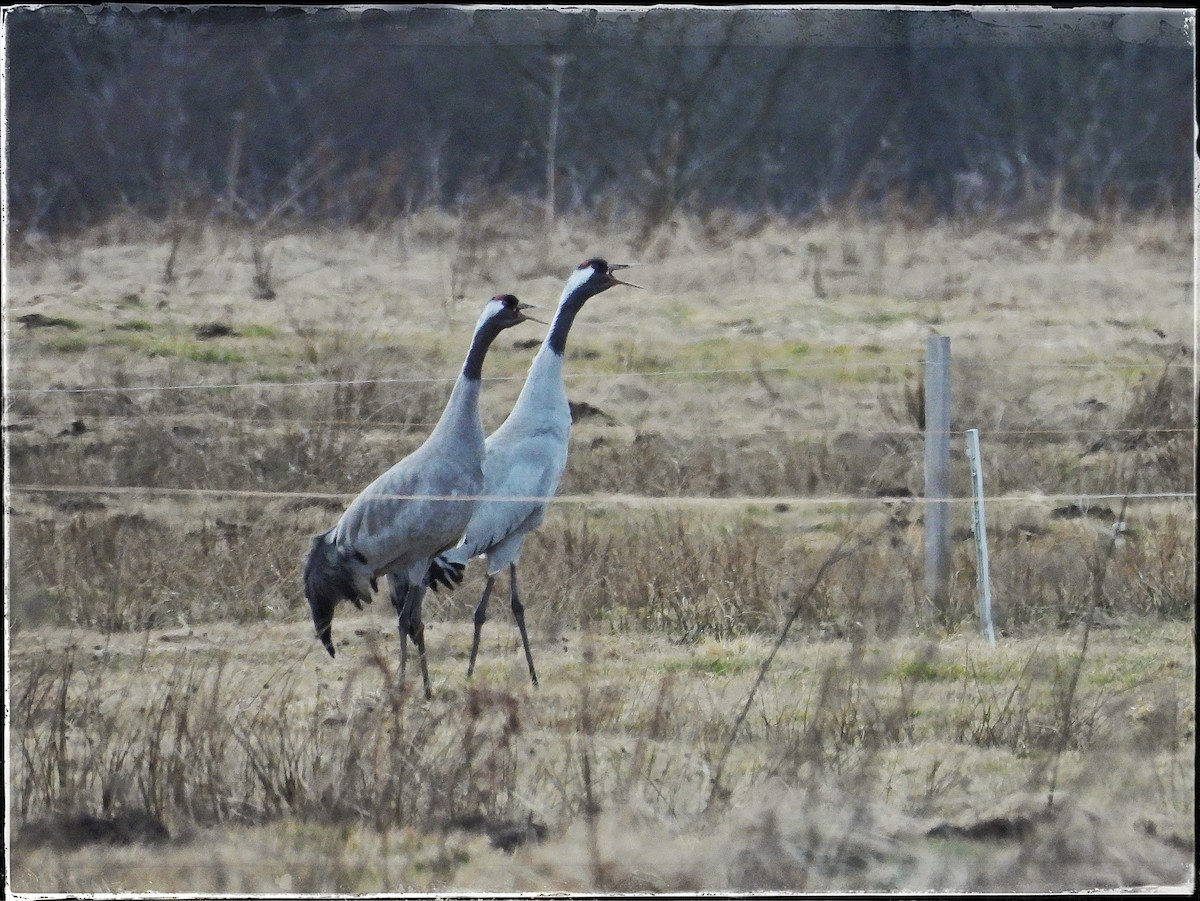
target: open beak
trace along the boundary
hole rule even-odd
[[[520,321],[525,321],[527,320],[536,322],[540,324],[549,325],[545,322],[527,314],[524,311],[528,309],[538,309],[536,305],[519,302],[517,308]]]
[[[642,289],[642,287],[616,278],[612,273],[615,271],[630,268],[630,266],[626,264],[611,264],[609,267],[609,271],[608,276],[613,284],[618,284],[639,289]]]

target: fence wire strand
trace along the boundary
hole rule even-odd
[[[324,380],[287,382],[269,381],[166,385],[7,388],[6,395],[34,395],[188,391],[197,390],[229,390],[247,388],[269,389],[343,387],[375,385],[430,384],[455,382],[456,376],[382,378],[355,380]],[[634,370],[623,372],[566,372],[562,377],[572,380],[636,377],[695,377],[715,375],[747,375],[825,370],[919,368],[925,366],[925,359],[894,361],[852,361],[766,366],[676,370]],[[1161,366],[1163,361],[1150,361],[1125,363],[1096,361],[1085,363],[1055,362],[1049,363],[1021,362],[984,364],[991,368],[1050,369],[1078,369],[1082,370],[1148,368]],[[523,373],[518,375],[483,377],[484,382],[496,382],[522,380],[527,376]]]
[[[692,496],[663,496],[616,493],[578,495],[524,496],[396,494],[381,493],[370,496],[375,500],[505,502],[644,507],[651,506],[724,506],[786,505],[795,506],[960,503],[972,503],[971,496],[929,499],[918,496],[887,495],[867,497],[850,495],[817,497],[784,495],[712,497]],[[160,486],[46,485],[10,485],[8,490],[15,493],[110,494],[117,495],[146,494],[176,497],[232,497],[270,499],[351,500],[358,496],[358,492],[277,491],[253,489],[164,487]],[[1084,501],[1118,500],[1125,497],[1135,500],[1195,500],[1196,492],[1150,492],[1138,494],[1035,493],[989,497],[988,503]]]
[[[327,419],[263,416],[227,416],[214,411],[200,411],[189,413],[154,413],[95,414],[11,413],[10,419],[22,422],[61,422],[72,417],[100,422],[174,421],[178,424],[191,424],[197,420],[219,424],[256,426],[265,428],[280,426],[325,426],[369,430],[432,428],[437,421],[413,420]],[[796,434],[838,434],[849,433],[866,436],[899,436],[914,437],[922,434],[916,427],[887,429],[865,429],[843,428],[831,426],[788,427],[768,426],[743,429],[724,427],[726,433],[740,436],[759,434],[791,435]],[[980,429],[981,434],[992,436],[1020,435],[1024,436],[1097,434],[1164,434],[1195,433],[1195,428],[1107,428],[1082,426],[1073,428],[1044,429],[1036,428]],[[950,430],[950,435],[963,436],[967,430]]]

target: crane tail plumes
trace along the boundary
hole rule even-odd
[[[450,558],[445,554],[437,556],[431,561],[428,572],[428,585],[436,592],[441,586],[452,592],[463,581],[466,564]]]
[[[366,558],[354,551],[348,553],[339,548],[327,532],[314,537],[307,559],[304,572],[304,585],[317,636],[331,657],[335,657],[331,626],[336,605],[341,599],[349,600],[361,609],[362,602],[371,602],[371,596],[367,586],[374,584],[366,564]]]

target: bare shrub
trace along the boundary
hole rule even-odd
[[[1141,524],[1136,535],[1121,538],[1110,566],[1107,584],[1112,606],[1137,616],[1147,616],[1186,619],[1195,615],[1195,592],[1196,528],[1194,515],[1170,513],[1160,518],[1156,517]]]
[[[388,687],[378,700],[346,698],[346,715],[335,716],[315,710],[292,689],[242,692],[223,655],[179,664],[135,701],[81,672],[74,651],[45,660],[18,674],[13,739],[23,763],[13,788],[22,818],[42,809],[116,812],[144,810],[161,819],[205,824],[270,822],[285,817],[317,822],[366,821],[379,827],[403,825],[440,829],[468,816],[513,814],[516,743],[522,729],[519,699],[478,688],[440,710],[424,712],[412,707],[389,665],[378,655],[375,664]],[[285,685],[290,664],[282,664],[274,675]]]
[[[1174,356],[1164,366],[1156,380],[1145,375],[1136,384],[1127,404],[1116,419],[1115,428],[1126,433],[1117,439],[1128,448],[1176,441],[1178,436],[1161,430],[1175,430],[1186,433],[1190,432],[1194,443],[1195,409],[1195,375],[1185,366],[1173,365]]]
[[[22,603],[16,612],[14,629],[39,620],[99,629],[104,632],[122,632],[225,619],[245,621],[282,616],[295,596],[302,550],[293,525],[266,518],[251,522],[226,522],[218,516],[202,522],[198,529],[184,521],[157,521],[144,515],[83,511],[61,524],[48,519],[14,537],[12,549],[13,574],[25,588]]]
[[[831,440],[808,439],[780,442],[770,435],[750,440],[709,435],[697,439],[640,431],[628,446],[608,442],[573,448],[571,465],[563,481],[563,492],[576,493],[600,491],[617,484],[625,490],[653,496],[691,495],[725,497],[742,496],[848,494],[871,496],[915,481],[920,458],[913,452],[917,441],[904,436],[880,437],[843,432]]]

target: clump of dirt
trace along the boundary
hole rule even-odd
[[[225,337],[240,337],[240,333],[233,329],[230,325],[219,322],[214,322],[198,326],[194,329],[196,337],[200,340],[210,340],[214,338]]]
[[[479,815],[474,815],[456,818],[447,824],[447,828],[486,835],[492,847],[508,852],[529,842],[538,842],[544,839],[547,833],[547,826],[530,818],[524,821]]]
[[[47,316],[40,313],[30,313],[16,318],[26,329],[38,328],[61,327],[76,331],[80,324],[72,320],[59,317]]]
[[[999,891],[1062,891],[1180,884],[1190,880],[1195,841],[1183,841],[1169,830],[1158,831],[1149,820],[1128,818],[1113,810],[1101,811],[1077,799],[1059,794],[1051,804],[1046,795],[1020,794],[1007,798],[978,816],[933,827],[926,837],[966,841],[974,845],[981,858],[971,877],[971,889]]]
[[[1071,504],[1053,509],[1050,514],[1052,518],[1063,519],[1078,519],[1086,517],[1091,517],[1107,522],[1112,522],[1117,516],[1111,508],[1101,506],[1093,507],[1082,506],[1076,502]]]
[[[530,867],[521,888],[623,891],[1000,891],[1063,891],[1155,885],[1178,885],[1190,880],[1194,843],[1115,814],[1103,814],[1074,799],[1061,796],[1050,807],[1045,796],[1017,795],[982,813],[951,822],[912,817],[889,805],[859,799],[832,787],[765,792],[738,805],[718,825],[694,830],[625,812],[602,815],[590,831],[585,822],[576,823],[559,838],[520,855]]]

